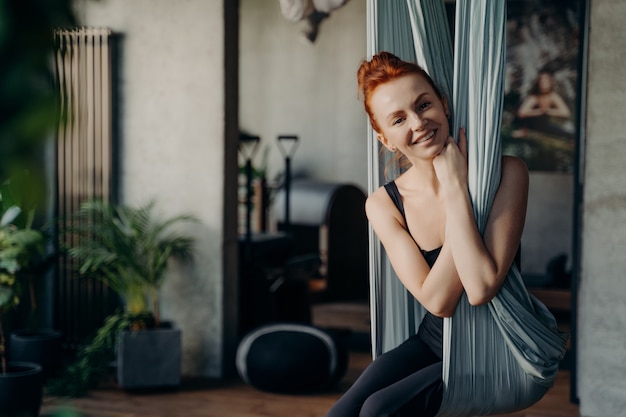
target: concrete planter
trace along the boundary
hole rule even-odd
[[[180,386],[181,374],[181,359],[182,353],[181,330],[173,328],[160,328],[136,331],[122,331],[119,336],[119,344],[117,354],[117,382],[122,389],[135,390],[174,388]]]

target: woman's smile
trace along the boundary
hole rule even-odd
[[[419,145],[431,140],[435,135],[437,131],[437,129],[431,131],[424,135],[422,135],[415,140],[410,144],[414,145]]]

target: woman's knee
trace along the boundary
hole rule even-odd
[[[390,404],[386,401],[382,395],[377,395],[376,393],[372,395],[364,402],[359,414],[359,417],[387,417],[392,416],[395,411],[396,405]]]

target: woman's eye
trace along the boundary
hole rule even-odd
[[[398,125],[401,124],[404,120],[404,118],[397,118],[392,121],[393,126],[394,125]]]
[[[418,105],[418,110],[421,111],[422,111],[430,107],[431,103],[432,102],[423,102]]]

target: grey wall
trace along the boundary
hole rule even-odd
[[[365,1],[353,0],[334,12],[323,22],[316,42],[311,44],[301,36],[300,26],[283,18],[278,0],[241,0],[240,81],[240,126],[244,130],[261,136],[263,146],[269,148],[268,167],[270,180],[283,170],[284,163],[276,143],[276,136],[286,133],[299,135],[300,143],[292,162],[294,175],[302,174],[321,180],[353,183],[367,191],[367,123],[361,102],[357,98],[356,70],[366,55]],[[262,164],[262,155],[258,155],[255,161],[257,166]]]
[[[187,0],[182,1],[158,0],[77,1],[78,18],[81,25],[106,26],[121,35],[120,102],[121,127],[119,171],[122,202],[135,205],[155,198],[159,212],[167,216],[189,213],[200,219],[200,225],[187,229],[197,240],[194,265],[184,268],[172,268],[163,292],[162,315],[183,329],[183,372],[188,375],[220,376],[233,336],[233,313],[236,303],[233,296],[236,280],[232,268],[236,246],[236,216],[228,216],[236,202],[234,182],[225,189],[226,179],[236,177],[236,107],[226,114],[226,90],[236,78],[236,67],[233,74],[225,74],[225,7],[222,1]],[[235,13],[229,16],[236,32],[236,2],[230,2],[235,8]],[[228,49],[236,56],[236,42]]]
[[[573,178],[572,174],[531,171],[530,176],[528,209],[526,221],[522,239],[522,270],[524,274],[545,275],[548,262],[557,255],[562,254],[567,255],[569,261],[567,267],[571,269],[572,255],[574,192]],[[549,281],[544,277],[536,277],[537,285],[544,285]]]
[[[588,77],[587,94],[588,99],[584,186],[582,264],[579,301],[578,374],[578,388],[581,406],[581,415],[588,417],[626,416],[626,280],[624,274],[626,270],[626,178],[624,172],[626,161],[624,122],[623,112],[626,107],[626,56],[622,52],[626,46],[626,34],[623,29],[626,12],[626,3],[621,0],[593,0],[591,4]]]

